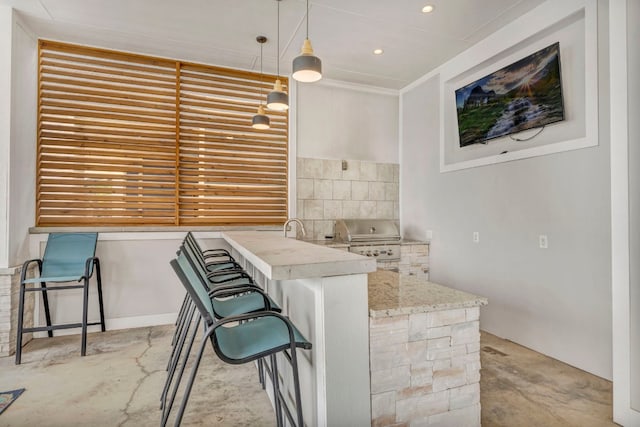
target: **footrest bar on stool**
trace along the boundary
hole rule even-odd
[[[46,331],[50,331],[58,329],[65,329],[78,328],[82,327],[82,323],[75,323],[73,324],[69,324],[57,325],[37,327],[25,328],[21,329],[23,333],[35,332]],[[87,326],[97,325],[101,325],[101,322],[92,322],[87,324]]]
[[[64,290],[69,289],[77,289],[84,288],[84,285],[69,285],[65,286],[56,286],[48,287],[26,288],[25,286],[25,292],[46,291]]]

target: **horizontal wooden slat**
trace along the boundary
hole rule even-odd
[[[69,62],[69,59],[60,61],[63,58],[59,55],[47,54],[40,60],[41,70],[46,70],[54,68],[58,70],[75,70],[92,74],[113,76],[128,77],[140,80],[157,82],[164,87],[175,87],[175,79],[173,70],[161,70],[161,73],[155,72],[151,73],[147,69],[140,72],[135,72],[133,68],[127,67],[125,70],[111,67],[106,69],[104,66],[88,66],[84,64],[90,64],[85,57],[82,63]]]
[[[100,142],[82,140],[41,138],[42,143],[40,147],[46,147],[47,153],[64,152],[67,150],[78,150],[95,149],[107,155],[111,152],[115,151],[120,152],[126,152],[130,156],[138,156],[153,159],[175,159],[175,153],[168,149],[168,147],[156,144],[151,145],[130,143],[131,144],[115,144]]]
[[[147,78],[142,75],[136,75],[132,73],[125,77],[116,77],[116,75],[121,73],[114,73],[115,70],[110,70],[93,69],[97,71],[89,73],[77,70],[77,67],[68,67],[74,64],[67,64],[67,66],[59,65],[59,68],[47,66],[41,67],[40,72],[44,75],[65,77],[73,80],[72,84],[76,84],[82,82],[85,87],[87,82],[93,82],[97,85],[99,81],[122,84],[129,86],[157,88],[175,91],[175,85],[171,80],[165,83],[154,78]],[[51,82],[56,81],[54,77],[46,79]]]
[[[37,203],[40,205],[46,201],[85,202],[98,202],[103,201],[107,202],[118,201],[130,202],[137,206],[140,202],[159,203],[169,203],[173,205],[175,202],[175,196],[173,193],[169,195],[163,196],[135,195],[109,194],[97,194],[93,193],[81,194],[77,194],[49,193],[46,200],[42,200]]]
[[[161,104],[165,103],[171,105],[174,100],[170,95],[165,96],[155,95],[148,95],[144,93],[136,93],[128,91],[102,90],[98,90],[88,89],[83,87],[42,83],[40,88],[45,97],[54,95],[52,93],[65,94],[77,94],[89,96],[100,96],[128,100],[149,102]]]
[[[255,79],[237,79],[225,77],[224,75],[218,74],[195,73],[182,69],[180,77],[181,83],[195,85],[230,86],[228,87],[241,86],[247,86],[255,88],[261,88],[265,91],[267,91],[275,84],[275,78],[264,78],[261,80],[256,81]],[[287,90],[286,83],[282,85],[284,90]]]
[[[138,114],[131,114],[109,113],[97,111],[92,111],[88,108],[78,109],[49,108],[48,106],[45,106],[40,109],[40,113],[45,117],[57,116],[64,117],[72,116],[77,117],[87,117],[99,120],[107,120],[128,122],[137,123],[151,123],[175,127],[175,119],[173,118],[148,117]]]
[[[62,100],[75,101],[80,109],[84,105],[93,106],[93,104],[101,104],[121,106],[128,106],[142,108],[148,110],[150,115],[164,114],[169,113],[174,116],[175,114],[175,105],[167,103],[144,102],[129,99],[115,98],[107,96],[89,96],[58,92],[50,92],[52,93],[40,92],[40,97],[41,105],[51,105],[50,103]]]
[[[97,216],[116,216],[139,217],[174,217],[174,209],[173,204],[169,204],[164,210],[150,209],[145,208],[141,209],[132,208],[122,209],[113,208],[93,209],[89,208],[85,209],[75,209],[71,208],[65,209],[58,209],[54,208],[50,209],[41,209],[42,215],[59,216],[68,216],[66,215],[78,216],[83,215],[96,217]]]
[[[82,46],[53,41],[44,40],[40,40],[41,53],[42,57],[53,57],[47,52],[64,52],[57,57],[64,56],[69,60],[78,60],[73,55],[77,55],[100,58],[100,60],[93,60],[97,63],[100,63],[106,66],[121,66],[126,69],[133,68],[138,68],[133,64],[142,64],[146,65],[143,69],[151,71],[160,70],[166,67],[173,69],[175,61],[168,59],[137,54],[127,53],[112,50]],[[90,60],[84,59],[80,62],[87,62]]]
[[[44,129],[39,131],[39,137],[42,142],[50,142],[54,144],[57,141],[99,142],[112,143],[124,145],[140,145],[139,152],[152,147],[157,150],[175,150],[167,143],[169,142],[155,139],[144,139],[139,136],[138,138],[132,138],[109,135],[108,136],[63,132],[51,132]]]
[[[79,134],[83,133],[87,134],[117,136],[130,136],[150,138],[161,140],[171,140],[174,134],[168,131],[164,132],[148,132],[137,129],[131,130],[124,130],[98,127],[82,125],[77,126],[61,124],[62,125],[47,124],[44,127],[41,121],[41,128],[51,131],[58,131],[66,133],[70,133]]]
[[[276,147],[287,147],[287,138],[282,136],[262,135],[252,135],[239,133],[234,136],[233,142],[236,144],[255,145],[259,146]],[[185,130],[184,132],[181,132],[180,137],[181,141],[194,141],[198,142],[202,141],[207,142],[217,142],[222,139],[226,139],[227,134],[220,132],[208,132],[208,134],[201,134],[189,133]]]
[[[41,99],[41,106],[40,111],[44,111],[46,107],[61,108],[65,111],[75,111],[85,112],[92,114],[96,112],[127,115],[135,118],[139,121],[151,118],[157,118],[175,123],[175,107],[170,109],[162,110],[158,110],[146,108],[132,108],[120,106],[115,106],[104,103],[99,104],[87,102],[81,102],[63,100]]]
[[[242,226],[269,225],[282,225],[287,219],[286,215],[268,218],[254,218],[250,217],[228,218],[212,218],[208,217],[202,218],[192,218],[185,216],[181,218],[181,225],[204,226],[218,225],[221,226],[227,225]]]
[[[167,88],[163,85],[159,86],[156,82],[150,81],[135,81],[124,79],[110,78],[104,80],[112,83],[100,83],[98,79],[87,80],[88,76],[84,76],[71,73],[66,73],[63,78],[58,76],[64,75],[60,72],[41,70],[41,74],[46,75],[46,81],[51,84],[74,87],[88,87],[100,89],[111,92],[134,92],[148,94],[153,94],[163,96],[171,96],[175,89],[171,87]]]
[[[223,128],[223,126],[229,126],[234,125],[240,127],[240,129],[244,129],[251,124],[250,123],[251,118],[243,119],[237,119],[222,117],[217,117],[214,115],[200,118],[197,119],[183,116],[180,121],[181,127],[187,130],[196,130],[202,128],[211,128],[214,130]],[[282,131],[286,130],[286,123],[270,123],[270,133],[279,133],[278,130]]]
[[[106,164],[98,165],[67,162],[46,162],[42,161],[40,167],[43,170],[76,170],[99,171],[104,171],[147,174],[148,175],[165,175],[170,176],[174,175],[175,170],[168,168],[147,168],[131,166]]]
[[[118,129],[122,127],[129,129],[144,131],[148,132],[153,131],[162,132],[171,136],[175,135],[175,125],[163,126],[158,125],[140,124],[133,122],[124,123],[121,121],[107,120],[97,117],[88,118],[82,117],[53,115],[42,112],[41,117],[41,121],[44,122],[68,124],[72,125],[71,129],[76,130],[103,128],[113,128]]]
[[[42,227],[67,226],[95,226],[99,227],[107,225],[133,226],[136,225],[140,226],[145,225],[151,226],[156,225],[161,225],[170,226],[175,225],[174,217],[166,218],[148,218],[143,216],[138,218],[128,218],[116,217],[112,215],[101,217],[72,216],[54,217],[43,215],[38,217],[38,225]]]
[[[147,209],[165,209],[174,210],[174,205],[173,200],[169,200],[165,203],[152,203],[141,199],[138,203],[111,201],[104,201],[78,202],[70,203],[66,201],[57,201],[45,201],[40,203],[40,207],[44,209],[65,208],[82,209],[98,208],[103,209],[137,209],[137,206]]]

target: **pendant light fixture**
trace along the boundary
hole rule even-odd
[[[265,113],[264,108],[262,104],[262,80],[263,72],[262,68],[263,56],[263,45],[268,39],[264,36],[257,36],[256,40],[260,45],[260,93],[259,106],[257,110],[257,114],[253,116],[252,121],[252,126],[254,129],[263,130],[270,128],[270,121],[269,117]]]
[[[284,111],[289,108],[288,101],[288,95],[283,91],[279,71],[279,42],[280,26],[279,22],[280,12],[280,0],[276,0],[277,4],[277,75],[273,90],[267,95],[267,107],[272,110],[279,111]]]
[[[319,80],[322,78],[321,65],[321,60],[313,54],[313,49],[308,34],[309,24],[308,26],[309,14],[309,1],[307,0],[306,5],[306,35],[300,55],[293,60],[293,72],[292,77],[296,80],[302,82],[314,82]]]

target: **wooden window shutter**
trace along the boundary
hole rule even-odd
[[[287,218],[287,113],[276,114],[269,112],[271,127],[267,130],[256,130],[251,127],[251,120],[259,104],[261,85],[263,101],[273,84],[256,81],[255,73],[245,73],[218,68],[184,64],[180,73],[180,211],[181,223],[186,225],[223,224],[282,224]]]
[[[251,117],[257,106],[259,86],[269,87],[275,77],[267,75],[261,83],[259,74],[194,64],[184,64],[178,61],[40,40],[39,58],[37,189],[37,226],[211,225],[232,224],[257,225],[283,223],[287,212],[287,114],[272,115],[272,129],[258,133],[250,127]]]

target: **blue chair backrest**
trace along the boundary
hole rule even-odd
[[[204,261],[201,253],[197,253],[195,249],[190,245],[185,242],[180,248],[180,252],[185,254],[195,265],[199,274],[204,278],[208,277]]]
[[[98,233],[51,233],[48,238],[42,262],[43,261],[41,277],[73,277],[77,276],[79,279],[84,276],[86,260],[95,256]],[[89,271],[89,277],[92,273],[93,269],[93,263],[91,263]]]
[[[172,264],[173,267],[200,312],[201,316],[206,320],[208,325],[213,324],[215,318],[213,305],[208,293],[208,289],[200,276],[194,269],[182,250],[176,258],[176,265]]]

